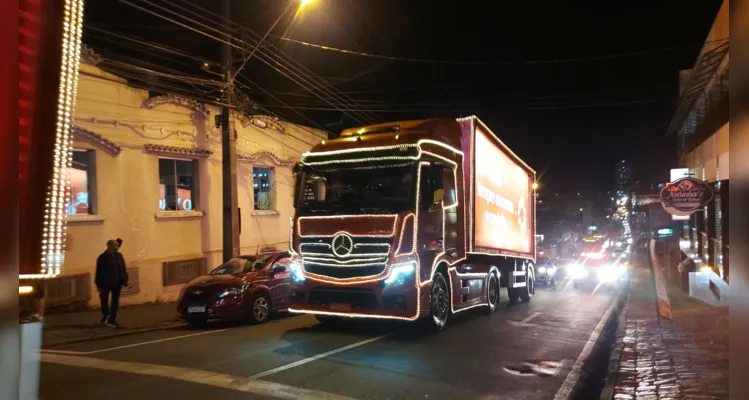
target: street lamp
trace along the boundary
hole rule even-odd
[[[304,7],[304,6],[308,5],[314,1],[315,0],[300,0],[300,7]]]
[[[538,189],[538,185],[539,186],[537,182],[534,182],[532,185],[532,189],[534,190]]]

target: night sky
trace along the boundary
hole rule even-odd
[[[342,112],[316,96],[254,58],[239,75],[240,89],[262,110],[269,110],[293,122],[324,127],[334,133],[361,124],[354,119],[383,121],[476,115],[542,176],[542,188],[555,191],[608,190],[614,186],[614,164],[621,159],[632,160],[635,178],[649,184],[665,180],[676,161],[675,142],[664,137],[678,98],[678,70],[692,67],[719,7],[719,0],[616,2],[578,2],[578,8],[566,7],[558,2],[525,2],[526,7],[510,7],[496,1],[454,1],[378,0],[318,0],[296,15],[289,10],[264,43],[263,51],[280,50],[332,84],[355,103],[360,112]],[[108,59],[154,70],[215,80],[222,77],[200,70],[201,60],[211,63],[213,72],[219,72],[220,43],[116,0],[88,0],[86,6],[84,41]],[[220,28],[220,0],[125,0],[130,3],[217,35],[211,28]],[[262,37],[292,0],[233,0],[232,20]],[[149,78],[162,91],[194,92],[201,97],[215,96],[215,85],[181,85],[169,80]],[[283,40],[278,37],[380,56],[341,53]],[[242,30],[236,25],[232,35],[239,37]],[[148,46],[125,38],[148,41]],[[131,79],[143,80],[128,70]],[[239,67],[242,55],[235,52]]]

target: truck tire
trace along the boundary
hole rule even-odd
[[[489,315],[493,313],[496,309],[500,303],[500,284],[499,280],[494,273],[491,273],[488,280],[487,285],[487,299],[488,303],[486,307],[483,308],[485,314]]]
[[[519,288],[519,294],[521,302],[529,302],[534,293],[535,289],[535,278],[532,272],[532,268],[528,268],[526,271],[526,286],[522,288]]]
[[[442,330],[446,324],[451,313],[450,291],[446,280],[442,273],[438,271],[433,277],[429,295],[429,316],[423,320],[427,330],[434,332]]]

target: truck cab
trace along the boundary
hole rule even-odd
[[[443,327],[451,314],[479,306],[493,312],[498,303],[501,283],[508,287],[511,297],[529,299],[532,292],[532,269],[533,253],[532,228],[528,228],[530,256],[521,260],[495,249],[485,249],[476,245],[474,225],[475,191],[471,152],[464,149],[473,147],[474,119],[458,120],[438,119],[384,124],[344,131],[338,139],[323,142],[304,155],[295,168],[295,215],[291,221],[292,283],[290,312],[316,314],[322,322],[334,317],[353,317],[415,321],[420,320],[437,329]]]

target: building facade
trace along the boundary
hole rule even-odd
[[[96,66],[96,55],[84,49],[73,127],[73,164],[70,196],[67,203],[67,249],[62,278],[74,283],[61,286],[65,294],[80,299],[96,299],[93,278],[97,256],[104,251],[108,239],[123,238],[122,252],[127,262],[131,284],[123,291],[122,304],[174,301],[186,282],[222,263],[222,184],[221,129],[216,126],[215,117],[220,110],[187,98],[172,96],[149,96],[149,91],[130,87],[124,79],[104,71]],[[265,116],[252,116],[236,113],[231,117],[231,125],[237,136],[237,158],[238,204],[240,215],[240,254],[252,254],[269,249],[288,249],[290,219],[293,214],[293,166],[302,153],[318,142],[327,138],[327,132],[289,123]],[[69,287],[77,285],[79,294]]]
[[[705,208],[691,215],[682,232],[684,237],[690,244],[690,250],[696,253],[703,264],[712,267],[727,280],[729,273],[728,257],[729,243],[728,189],[730,176],[729,165],[729,117],[728,108],[729,86],[729,18],[728,1],[724,1],[721,7],[695,64],[691,70],[680,72],[681,93],[676,113],[668,129],[668,134],[677,136],[680,167],[688,168],[689,175],[712,184],[716,195]]]

